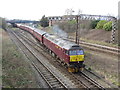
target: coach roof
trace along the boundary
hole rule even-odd
[[[52,34],[45,34],[45,37],[49,40],[62,48],[64,48],[68,50],[71,49],[73,49],[74,46],[74,48],[77,47],[78,48],[79,46],[79,48],[81,47],[73,42],[71,42],[67,40],[63,39],[56,35]]]
[[[41,35],[45,34],[46,32],[43,31],[39,29],[34,28],[34,31]]]

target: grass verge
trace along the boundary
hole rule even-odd
[[[36,88],[37,86],[37,84],[35,78],[34,71],[33,73],[32,69],[28,63],[28,62],[25,61],[25,59],[22,54],[21,54],[16,46],[11,40],[7,33],[6,33],[3,29],[1,34],[0,32],[0,36],[2,33],[3,38],[2,36],[2,87],[5,88]]]
[[[80,40],[90,43],[95,44],[106,46],[118,48],[118,44],[107,43],[105,42],[92,40],[88,40],[84,38],[80,38]]]

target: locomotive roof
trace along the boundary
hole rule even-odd
[[[71,42],[67,40],[63,39],[56,35],[52,34],[45,34],[45,37],[51,41],[54,42],[54,43],[62,48],[68,49],[66,50],[72,49],[76,47],[80,47],[79,48],[81,47],[79,45],[74,43],[75,42]]]

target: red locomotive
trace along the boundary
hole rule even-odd
[[[47,48],[48,48],[50,52],[53,52],[51,53],[65,64],[67,65],[69,73],[70,72],[76,72],[81,71],[84,67],[84,63],[83,65],[84,59],[84,52],[82,48],[78,45],[74,43],[63,39],[53,34],[49,34],[39,29],[33,28],[32,27],[20,24],[17,24],[17,27],[27,31],[33,35],[33,36],[39,40],[41,44],[42,44]]]

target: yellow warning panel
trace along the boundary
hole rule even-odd
[[[80,61],[84,61],[84,55],[73,55],[71,56],[70,57],[70,62],[75,62]]]

